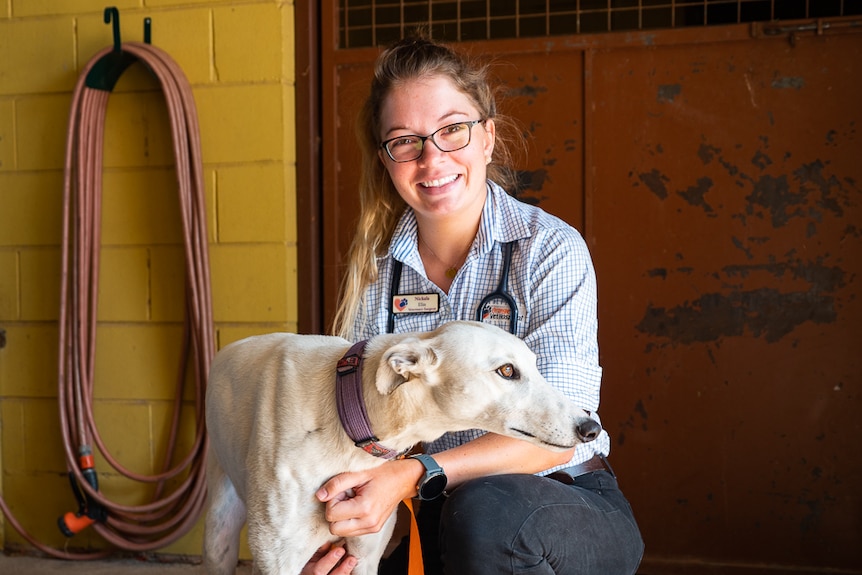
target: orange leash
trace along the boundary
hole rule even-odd
[[[410,513],[410,528],[408,558],[408,575],[424,575],[424,566],[418,526],[414,512],[412,499],[408,498],[403,500]]]

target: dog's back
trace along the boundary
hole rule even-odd
[[[211,441],[220,462],[227,470],[246,470],[255,461],[248,461],[248,453],[255,453],[257,458],[280,442],[274,437],[297,437],[331,423],[335,408],[332,394],[322,391],[333,385],[334,367],[338,359],[349,346],[348,341],[334,337],[275,333],[252,337],[230,344],[218,353],[213,363],[207,389],[206,416],[208,421],[229,422],[209,428]],[[241,497],[246,498],[245,477],[231,477]],[[287,449],[291,446],[279,445],[279,449]]]

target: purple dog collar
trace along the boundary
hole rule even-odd
[[[360,341],[352,346],[342,358],[338,361],[336,369],[336,394],[337,408],[340,421],[347,434],[356,445],[372,455],[386,459],[395,459],[402,453],[391,449],[380,444],[378,438],[374,435],[369,422],[363,395],[362,378],[363,354],[367,341]]]

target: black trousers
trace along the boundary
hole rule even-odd
[[[461,485],[450,496],[429,502],[422,502],[418,517],[426,575],[494,575],[513,574],[546,575],[631,575],[635,573],[643,553],[643,542],[629,503],[619,489],[616,479],[607,471],[596,471],[576,477],[572,486],[548,478],[519,474],[484,477]],[[407,540],[381,564],[380,575],[403,575],[406,571]]]

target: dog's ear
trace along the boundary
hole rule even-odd
[[[438,356],[427,340],[415,338],[401,342],[391,347],[384,353],[383,360],[378,367],[377,380],[378,390],[383,394],[388,394],[394,391],[397,387],[413,378],[421,378],[427,374],[429,370],[436,366],[438,362]]]

